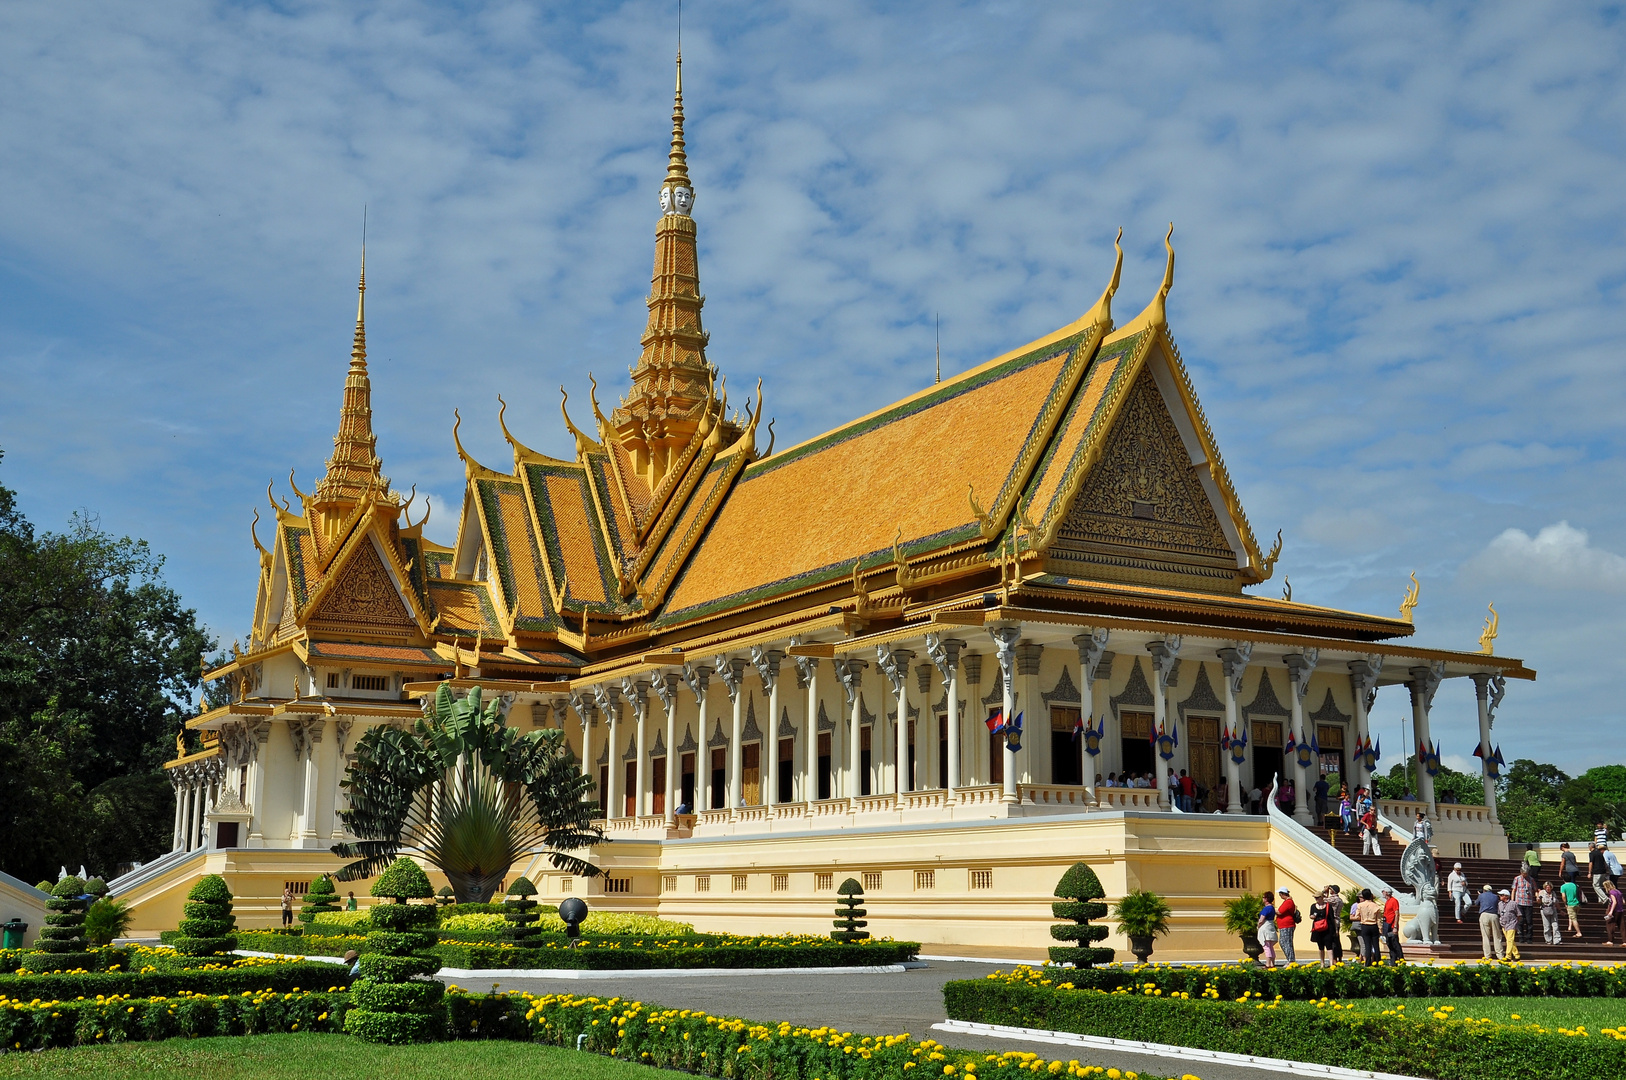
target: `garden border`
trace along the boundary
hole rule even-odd
[[[641,978],[671,978],[758,975],[853,974],[897,974],[926,964],[899,964],[839,967],[769,968],[665,968],[597,969],[564,968],[540,969],[459,969],[442,967],[436,977],[558,980],[583,980]]]
[[[1339,1080],[1418,1080],[1405,1075],[1344,1068],[1316,1063],[1207,1050],[1198,1048],[1107,1037],[950,1019],[932,1026],[932,1030],[958,1034],[966,1034],[1100,1050],[1130,1051],[1183,1060],[1198,1059],[1224,1065],[1253,1068],[1296,1075],[1310,1075]]]

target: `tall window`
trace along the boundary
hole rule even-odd
[[[1083,783],[1081,758],[1082,754],[1082,737],[1074,739],[1074,731],[1081,718],[1080,708],[1064,707],[1050,707],[1051,738],[1052,783],[1059,785],[1077,785]]]

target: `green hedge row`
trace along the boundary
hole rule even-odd
[[[1626,967],[1565,964],[1530,967],[1515,964],[1391,965],[1365,965],[1353,962],[1326,968],[1311,963],[1271,969],[1238,965],[1190,966],[1143,965],[1128,968],[1044,969],[1044,976],[1054,982],[1070,982],[1079,989],[1113,990],[1126,986],[1142,987],[1149,982],[1166,994],[1183,991],[1194,997],[1212,986],[1223,1000],[1235,1000],[1245,992],[1273,1000],[1278,994],[1288,1000],[1345,999],[1365,997],[1527,996],[1626,997]]]
[[[237,995],[225,997],[187,996],[144,998],[113,996],[98,1000],[43,1001],[40,1005],[9,1003],[0,1008],[0,1045],[13,1050],[38,1050],[57,1047],[218,1035],[242,1035],[297,1031],[340,1032],[349,1006],[349,994],[311,992],[296,994],[264,992],[246,996]]]
[[[34,976],[0,976],[0,997],[23,1001],[40,1000],[70,1000],[80,997],[123,995],[145,998],[168,997],[187,992],[218,995],[265,991],[290,992],[296,989],[313,990],[345,985],[348,981],[344,968],[334,964],[315,961],[214,970],[157,970],[145,972],[102,972],[82,974],[53,973]]]
[[[76,964],[82,964],[87,971],[102,971],[116,966],[126,970],[130,965],[132,950],[127,946],[93,949],[83,954],[76,954]],[[31,950],[14,949],[0,951],[0,975],[14,974],[23,969],[31,955]]]
[[[1079,1033],[1447,1080],[1595,1080],[1599,1077],[1626,1075],[1626,1042],[1602,1035],[1571,1037],[1531,1025],[1516,1026],[1428,1020],[1320,1008],[1308,1003],[1249,1005],[1226,1000],[1173,999],[1141,993],[1070,989],[999,979],[952,981],[944,986],[945,1009],[950,1019]]]

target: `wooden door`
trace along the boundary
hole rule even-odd
[[[711,769],[710,789],[710,809],[724,809],[727,804],[726,760],[727,752],[724,747],[717,747],[710,750]]]
[[[742,794],[745,805],[754,806],[761,804],[761,743],[749,743],[742,746]]]
[[[624,815],[628,817],[636,817],[638,812],[637,767],[637,761],[626,761],[624,765]]]
[[[599,777],[598,784],[597,798],[600,814],[607,816],[608,808],[608,795],[609,767],[608,764],[599,767],[598,772]]]
[[[652,813],[656,815],[663,815],[666,809],[665,798],[667,758],[663,757],[653,758],[651,771],[652,783]]]
[[[1150,741],[1154,719],[1153,713],[1124,711],[1120,715],[1122,768],[1125,773],[1138,776],[1153,771],[1155,752]]]
[[[861,732],[860,755],[860,781],[859,794],[865,796],[870,795],[873,789],[871,779],[872,751],[872,741],[873,725],[862,727]]]
[[[1189,758],[1190,773],[1196,784],[1207,789],[1211,793],[1218,787],[1222,775],[1219,742],[1220,721],[1214,717],[1188,716]]]
[[[948,725],[946,713],[938,715],[937,720],[939,734],[938,745],[938,769],[939,787],[946,788],[951,782],[957,787],[960,781],[959,777],[949,777],[948,758]]]
[[[1051,782],[1056,785],[1078,785],[1084,783],[1082,768],[1082,736],[1075,738],[1074,733],[1081,716],[1080,708],[1052,706],[1050,710],[1051,725],[1050,738],[1052,773]]]

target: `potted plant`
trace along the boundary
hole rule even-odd
[[[1242,943],[1244,953],[1249,961],[1257,962],[1263,949],[1257,935],[1259,913],[1263,906],[1263,898],[1259,895],[1245,893],[1226,902],[1223,911],[1224,924],[1227,932],[1238,936]]]
[[[1112,916],[1119,929],[1130,940],[1131,950],[1141,964],[1151,955],[1154,937],[1168,934],[1172,910],[1166,900],[1157,894],[1146,890],[1132,890],[1114,905]]]

